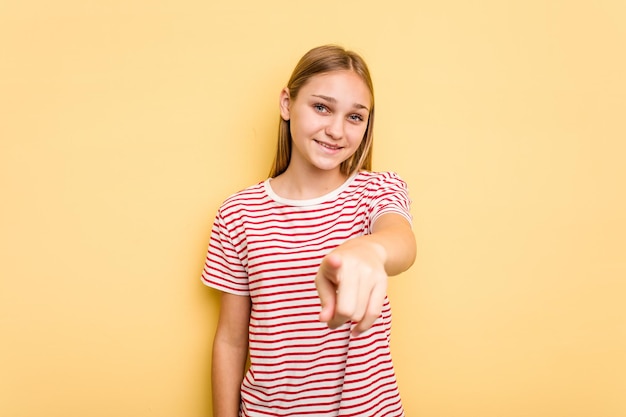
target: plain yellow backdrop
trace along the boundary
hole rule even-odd
[[[414,268],[391,281],[390,294],[394,310],[393,353],[407,417],[626,417],[626,78],[626,4],[622,1],[335,1],[59,0],[30,0],[0,3],[0,415],[4,417],[210,417],[210,351],[218,306],[216,293],[199,283],[214,211],[226,196],[266,177],[274,150],[278,95],[298,58],[310,47],[335,42],[362,53],[371,67],[376,88],[375,170],[395,170],[409,183],[419,252]]]

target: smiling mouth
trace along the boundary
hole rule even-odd
[[[326,143],[318,141],[319,140],[313,140],[317,143],[323,147],[332,150],[337,150],[342,149],[342,147],[330,145]]]

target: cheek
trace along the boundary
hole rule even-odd
[[[358,125],[360,126],[353,126],[353,128],[349,130],[350,140],[356,143],[360,142],[365,139],[364,138],[367,127],[367,125],[362,126]]]
[[[324,128],[323,118],[307,117],[302,115],[298,115],[298,116],[291,119],[291,128],[292,134],[298,132],[301,134],[312,134],[316,133]]]

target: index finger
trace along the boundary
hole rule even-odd
[[[321,306],[322,308],[320,314],[320,321],[325,322],[329,324],[335,313],[336,295],[336,286],[321,273],[319,271],[315,281],[316,286],[320,300]]]

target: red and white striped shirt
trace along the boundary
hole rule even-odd
[[[321,307],[314,280],[323,256],[348,239],[370,233],[374,223],[381,214],[396,213],[410,220],[410,202],[406,185],[395,173],[358,172],[332,193],[312,200],[290,200],[279,197],[271,190],[270,179],[250,187],[228,198],[221,206],[214,223],[202,278],[205,284],[222,291],[251,298],[252,307],[249,328],[249,349],[251,365],[242,383],[240,416],[289,416],[324,417],[329,416],[396,417],[404,415],[389,349],[391,314],[389,302],[386,298],[382,313],[371,329],[357,337],[350,337],[351,322],[333,330],[318,320]]]

